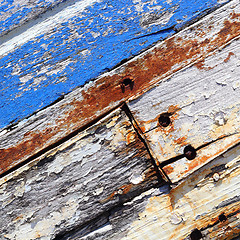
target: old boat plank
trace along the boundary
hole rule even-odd
[[[129,102],[129,107],[143,134],[147,141],[152,154],[156,160],[159,166],[164,166],[169,162],[174,161],[178,155],[182,160],[167,166],[167,172],[171,172],[172,180],[176,181],[182,178],[191,169],[198,168],[210,159],[204,154],[197,153],[198,157],[193,160],[188,160],[183,155],[187,145],[191,145],[193,148],[198,149],[205,145],[214,141],[220,140],[218,146],[216,141],[216,153],[223,151],[240,140],[240,83],[239,79],[240,69],[240,40],[236,39],[213,55],[205,58],[202,62],[198,63],[175,74],[139,97],[139,98]],[[209,157],[212,155],[210,149]],[[237,134],[231,137],[229,136]]]
[[[0,214],[5,217],[0,219],[1,233],[1,239],[15,240],[46,239],[52,239],[57,235],[82,225],[94,219],[100,215],[107,215],[110,210],[115,206],[120,205],[150,188],[159,185],[160,177],[155,171],[151,163],[151,159],[144,145],[137,136],[137,134],[126,115],[121,109],[117,109],[94,125],[79,133],[67,141],[28,164],[1,179],[0,190]]]
[[[239,197],[240,187],[239,177],[240,171],[239,165],[240,161],[240,147],[239,145],[226,153],[218,157],[195,173],[187,178],[186,182],[171,190],[170,193],[162,196],[156,196],[149,198],[144,210],[138,214],[139,218],[132,223],[129,231],[127,237],[121,239],[152,239],[150,240],[158,239],[165,240],[176,239],[191,239],[189,236],[195,228],[200,230],[205,239],[212,239],[216,240],[231,239],[239,235],[240,231],[239,227],[240,221],[239,215],[240,211],[240,201]],[[226,219],[220,218],[218,217],[222,214],[226,215]]]
[[[116,107],[125,100],[133,99],[147,90],[155,83],[160,82],[163,78],[172,74],[185,67],[203,59],[206,56],[227,44],[240,35],[239,13],[240,2],[236,0],[234,0],[224,6],[195,24],[161,43],[116,69],[101,76],[96,81],[91,81],[87,84],[64,97],[64,99],[49,107],[20,122],[14,129],[10,128],[1,132],[0,140],[0,172],[3,173],[20,163],[30,158],[45,148],[48,147],[77,130]],[[34,59],[41,62],[39,55],[31,54]],[[28,104],[34,104],[34,100],[29,96]],[[128,86],[128,81],[133,82],[133,88]],[[59,83],[55,88],[62,92]],[[94,62],[94,66],[99,67],[99,62]],[[57,70],[62,68],[54,63]],[[106,54],[107,58],[111,59],[110,54]],[[22,102],[25,110],[27,105]],[[38,70],[33,74],[39,74]],[[74,72],[72,76],[77,78]],[[10,101],[5,107],[9,107]],[[59,39],[63,36],[61,32]],[[4,62],[8,60],[1,58]],[[43,61],[45,67],[47,62]],[[36,75],[31,75],[36,79]],[[58,58],[54,57],[51,61]],[[85,73],[89,74],[89,70]],[[17,78],[21,75],[17,74]]]
[[[174,34],[178,28],[216,8],[229,0],[222,0],[220,5],[217,0],[199,0],[194,4],[189,5],[187,0],[181,0],[165,1],[161,0],[153,1],[136,1],[132,0],[122,1],[93,0],[77,1],[70,0],[58,6],[36,20],[29,19],[29,24],[21,28],[17,28],[15,32],[1,38],[0,55],[1,85],[0,104],[0,129],[32,114],[36,111],[52,103],[61,96],[112,68],[121,62],[136,55],[156,42]],[[41,9],[41,1],[36,3],[35,9],[43,10],[48,5],[49,1],[45,1]],[[24,19],[25,12],[31,11],[31,4],[27,7],[21,8],[20,13]],[[19,1],[10,2],[14,5]],[[12,16],[17,22],[17,17]],[[52,5],[58,2],[53,1]],[[5,18],[4,23],[8,24]]]
[[[196,240],[199,235],[199,230],[204,240],[227,240],[234,239],[240,234],[240,230],[239,226],[240,222],[240,199],[239,195],[240,189],[240,146],[239,144],[231,149],[217,157],[187,178],[186,182],[179,185],[175,189],[170,189],[166,186],[151,189],[141,194],[130,201],[125,203],[120,207],[111,211],[108,220],[99,225],[94,229],[90,222],[81,228],[77,228],[74,232],[67,232],[62,236],[61,240],[108,240],[112,239],[117,240],[140,240],[144,239],[149,240],[183,240]],[[193,232],[198,233],[194,238]]]

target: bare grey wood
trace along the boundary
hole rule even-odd
[[[81,132],[77,135],[56,148],[48,152],[34,161],[1,179],[0,190],[0,214],[5,217],[0,219],[1,233],[1,239],[14,239],[18,240],[35,239],[53,239],[56,235],[82,225],[96,218],[100,215],[106,213],[112,208],[127,201],[142,192],[158,184],[157,178],[154,170],[151,164],[151,160],[143,144],[138,137],[130,122],[124,112],[119,109],[106,117],[96,124]]]

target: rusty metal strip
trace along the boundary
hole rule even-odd
[[[43,149],[51,145],[86,125],[103,114],[115,107],[120,103],[129,99],[133,99],[140,95],[162,79],[185,67],[203,59],[217,49],[221,48],[240,35],[240,24],[239,1],[233,1],[201,21],[170,38],[116,69],[87,84],[83,87],[74,91],[57,104],[46,109],[38,113],[18,126],[14,131],[10,131],[6,133],[2,133],[0,151],[0,173],[3,173],[37,153]]]

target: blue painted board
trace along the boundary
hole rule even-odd
[[[59,3],[67,0],[34,0],[36,1],[22,0],[15,1],[13,0],[1,0],[0,3],[0,36],[9,31],[19,26],[28,20],[34,18],[40,14],[53,7]]]
[[[71,91],[112,68],[123,60],[136,55],[153,44],[170,36],[176,32],[176,28],[190,21],[206,11],[221,5],[215,0],[175,0],[171,1],[161,0],[151,1],[147,0],[137,1],[133,0],[115,1],[98,1],[90,0],[92,4],[86,5],[82,11],[59,22],[49,29],[41,28],[37,35],[11,50],[0,57],[0,128],[3,128],[24,118],[55,101],[59,97]]]

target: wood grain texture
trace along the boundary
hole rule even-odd
[[[98,79],[89,83],[65,96],[64,99],[24,120],[12,128],[7,129],[1,132],[0,141],[0,172],[2,173],[8,170],[49,146],[59,141],[73,132],[78,130],[95,119],[105,114],[110,110],[116,107],[124,101],[136,98],[152,87],[153,84],[160,82],[166,77],[187,66],[202,60],[208,55],[227,44],[240,35],[239,14],[240,10],[238,1],[234,0],[192,26],[182,31],[130,61],[116,69],[99,77]],[[123,93],[121,86],[125,78],[133,79],[134,85],[132,91],[128,85]],[[28,97],[28,103],[32,105],[32,99]],[[61,89],[57,84],[56,89]],[[95,61],[96,66],[100,65]]]
[[[1,5],[4,12],[0,26],[13,26],[22,21],[29,20],[28,24],[18,28],[12,33],[1,38],[0,53],[1,88],[0,101],[0,129],[20,120],[49,105],[60,97],[103,73],[108,71],[123,61],[136,55],[156,42],[170,36],[175,33],[177,29],[212,10],[229,1],[222,1],[220,5],[217,0],[196,0],[189,5],[187,0],[181,0],[165,1],[161,0],[153,1],[137,1],[133,0],[119,1],[95,0],[75,1],[71,0],[59,5],[36,20],[30,20],[35,16],[34,9],[37,15],[51,5],[63,2],[64,0],[55,1],[43,0],[24,6],[25,1],[8,1]],[[19,9],[14,8],[20,3]],[[6,18],[10,14],[10,19]]]
[[[238,38],[213,55],[206,58],[203,61],[181,71],[169,78],[135,100],[129,103],[129,107],[141,130],[148,143],[152,154],[156,159],[158,165],[164,165],[163,162],[180,155],[184,153],[184,149],[187,145],[191,145],[197,150],[206,144],[217,140],[226,137],[217,144],[215,153],[226,150],[228,145],[235,144],[240,140],[240,83],[239,79],[240,69],[239,65],[240,61],[240,41]],[[209,160],[212,155],[211,150],[209,150],[208,156],[199,154],[195,160],[187,160],[183,155],[183,159],[167,167],[166,171],[171,174],[171,178],[174,182],[180,179],[192,169],[197,168]],[[161,114],[165,114],[169,116],[170,124],[166,127],[160,125],[159,118]],[[230,137],[226,136],[237,135]],[[226,141],[227,145],[223,143]]]
[[[120,205],[150,188],[159,184],[156,173],[151,164],[151,159],[124,112],[118,109],[97,123],[56,148],[48,152],[39,158],[9,175],[1,179],[0,192],[0,214],[5,217],[0,219],[1,233],[1,239],[16,240],[45,239],[52,239],[57,235],[82,225],[93,220],[100,215],[107,215],[112,208]]]
[[[238,146],[225,154],[215,159],[209,164],[205,166],[188,178],[186,182],[175,189],[171,190],[169,194],[157,197],[148,198],[148,203],[143,212],[139,213],[139,219],[132,224],[130,230],[124,239],[157,239],[165,240],[169,239],[190,239],[189,236],[193,229],[197,228],[202,231],[204,239],[214,239],[216,240],[231,239],[239,235],[240,231],[239,226],[240,221],[239,216],[239,199],[240,186],[239,181],[240,146]],[[227,216],[227,220],[223,222],[218,221],[219,215],[223,213]],[[214,177],[218,175],[219,178]]]
[[[204,240],[223,240],[238,239],[240,232],[239,226],[240,222],[240,185],[239,180],[240,168],[240,146],[238,145],[225,153],[217,157],[212,161],[188,177],[187,181],[170,190],[166,185],[159,188],[151,189],[145,192],[111,212],[107,223],[103,224],[93,231],[86,232],[87,227],[78,229],[73,233],[63,236],[62,240],[108,240],[112,239],[116,240],[120,239],[129,240],[173,240],[191,240],[190,235],[194,229],[200,230]],[[222,221],[218,220],[221,214],[225,215],[226,219]]]

